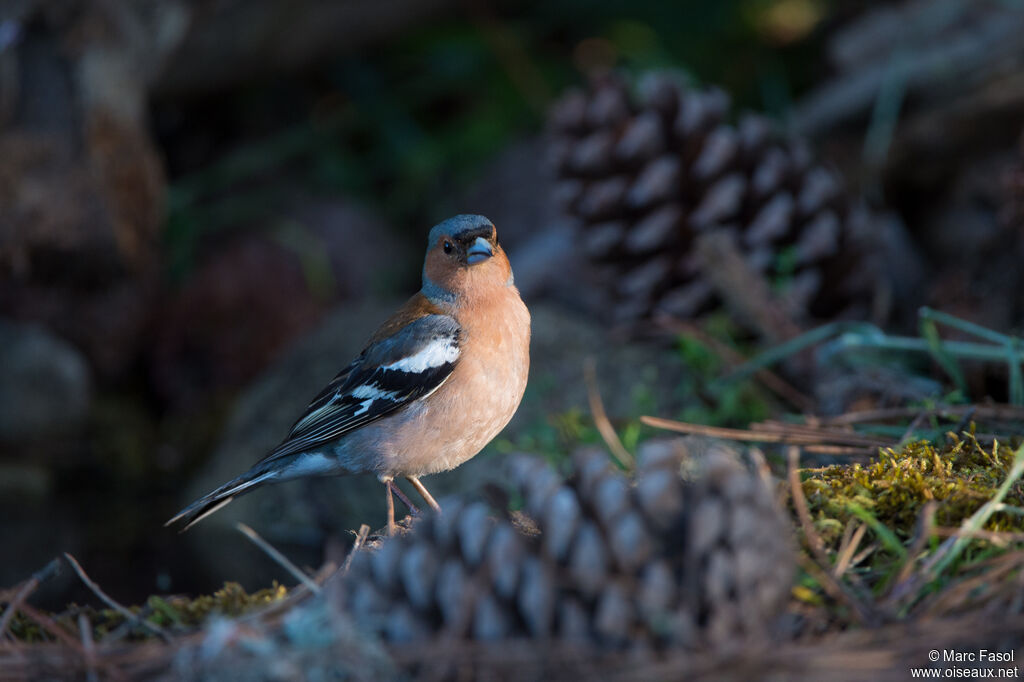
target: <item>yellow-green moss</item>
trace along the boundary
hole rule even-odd
[[[150,596],[145,607],[135,606],[129,607],[133,613],[144,614],[147,622],[163,628],[190,628],[200,626],[213,614],[236,617],[287,597],[287,588],[275,582],[271,586],[249,594],[238,583],[226,582],[224,587],[210,595],[204,595],[194,598],[179,596],[160,597]],[[116,610],[71,605],[65,612],[52,617],[56,623],[77,638],[79,614],[85,614],[93,628],[95,638],[100,639],[123,625],[126,619]],[[36,623],[19,612],[12,620],[9,630],[17,639],[28,642],[48,641],[54,638]],[[136,627],[135,636],[150,636],[148,632]]]
[[[855,514],[853,509],[860,506],[903,540],[911,536],[921,508],[931,499],[938,503],[935,520],[939,526],[958,526],[992,497],[1009,472],[1014,458],[1014,449],[1001,443],[987,449],[981,446],[974,437],[972,432],[961,437],[949,434],[949,444],[939,447],[925,441],[910,443],[897,450],[885,448],[871,464],[837,465],[804,472],[803,488],[816,528],[826,543],[834,547],[839,543],[844,527]],[[996,512],[985,528],[1000,531],[1024,531],[1024,516]],[[1010,490],[1003,503],[1013,506],[1024,506],[1024,487],[1019,481]]]

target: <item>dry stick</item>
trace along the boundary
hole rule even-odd
[[[0,642],[4,642],[7,629],[14,615],[22,604],[41,583],[59,571],[59,559],[54,559],[43,568],[35,573],[19,588],[10,601],[0,620]]]
[[[955,537],[961,537],[969,539],[979,539],[986,540],[999,547],[1004,547],[1011,543],[1024,542],[1024,532],[992,531],[982,529],[972,530],[967,530],[962,528],[950,527],[936,527],[933,532],[938,536],[946,538]]]
[[[253,529],[242,522],[238,522],[235,527],[258,547],[304,585],[313,593],[319,595],[322,590],[315,582],[275,548],[268,543]]]
[[[158,636],[165,641],[170,641],[169,635],[160,627],[140,618],[134,613],[110,597],[89,577],[76,559],[69,553],[65,552],[64,556],[84,584],[102,601],[109,607],[121,614],[127,621],[132,622]]]
[[[356,553],[361,549],[367,538],[371,528],[366,524],[362,524],[355,539],[353,546],[343,564],[340,571],[342,576],[346,575],[349,570]]]
[[[236,622],[247,623],[269,618],[286,609],[290,608],[309,596],[309,592],[303,584],[289,591],[286,596],[259,607],[238,617]],[[312,577],[313,581],[322,586],[325,581],[337,572],[337,567],[333,562],[329,561],[320,567]]]
[[[647,425],[680,433],[700,435],[731,440],[811,446],[819,448],[832,447],[822,441],[829,440],[845,445],[867,447],[883,447],[891,443],[851,433],[820,430],[816,433],[802,429],[791,432],[780,431],[776,426],[774,430],[750,430],[708,426],[649,416],[641,416],[640,421]]]
[[[4,636],[11,620],[24,601],[38,586],[38,582],[33,578],[25,582],[21,589],[17,592],[0,619],[0,643],[4,642]]]
[[[87,659],[87,655],[81,643],[67,632],[49,616],[24,603],[19,609],[22,613],[75,652],[83,661]],[[111,664],[104,664],[103,669],[111,679],[124,680],[124,676]]]
[[[818,579],[830,594],[849,605],[860,622],[866,625],[875,625],[877,620],[870,608],[834,577],[830,574],[830,563],[824,548],[824,544],[813,526],[799,478],[799,448],[793,446],[787,449],[788,465],[788,478],[793,504],[804,533],[805,538],[820,567]]]
[[[1024,421],[1024,407],[1001,404],[999,405],[971,405],[940,407],[924,410],[911,407],[885,408],[850,412],[842,415],[821,419],[822,423],[828,425],[847,425],[868,422],[912,418],[922,413],[927,416],[960,417],[972,412],[981,419],[989,419],[1015,421]]]
[[[696,324],[679,320],[667,315],[660,315],[654,320],[658,325],[672,332],[691,336],[710,348],[732,369],[738,367],[748,361],[741,354],[704,331]],[[756,371],[753,376],[766,388],[802,412],[807,413],[812,412],[816,404],[812,399],[797,389],[770,370],[763,368]]]
[[[620,465],[629,470],[633,470],[635,466],[635,461],[633,457],[625,448],[606,414],[597,384],[596,371],[596,363],[593,357],[587,357],[584,362],[584,377],[587,389],[589,406],[596,426],[607,446],[618,461]]]
[[[849,539],[842,545],[838,553],[836,563],[833,570],[833,574],[837,579],[841,578],[848,568],[852,565],[851,561],[865,534],[867,529],[867,525],[863,523],[859,523],[856,527]]]
[[[979,574],[954,583],[936,595],[928,605],[926,613],[934,615],[941,615],[943,606],[953,607],[958,603],[962,605],[968,595],[976,595],[980,587],[995,585],[1006,575],[1021,568],[1024,558],[1024,552],[1014,552],[999,556],[981,563],[976,568],[985,568]]]
[[[750,429],[756,432],[766,432],[786,434],[796,437],[803,436],[820,441],[824,439],[850,444],[878,447],[885,447],[893,444],[890,439],[858,433],[844,429],[835,429],[813,424],[797,424],[772,420],[752,423]]]
[[[851,446],[840,446],[803,444],[802,447],[808,453],[834,455],[858,455],[866,457],[870,457],[876,454],[877,448]]]
[[[79,629],[82,643],[85,654],[86,672],[88,682],[98,682],[99,679],[96,670],[96,657],[95,646],[92,634],[92,627],[86,615],[82,612],[78,618]]]
[[[879,543],[873,543],[862,550],[851,559],[851,565],[854,566],[858,565],[871,554],[879,549]]]
[[[774,343],[796,338],[804,331],[796,321],[793,308],[773,293],[765,277],[748,263],[741,252],[735,238],[725,231],[713,230],[700,234],[694,246],[703,274],[725,303],[725,307],[737,317],[751,326],[762,337]]]

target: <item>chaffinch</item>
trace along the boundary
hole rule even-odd
[[[365,349],[314,398],[282,443],[249,470],[188,506],[166,523],[186,521],[185,529],[239,496],[266,484],[308,476],[374,472],[385,487],[389,535],[395,532],[393,492],[412,510],[416,509],[393,482],[396,477],[405,477],[433,510],[440,507],[420,481],[421,476],[452,469],[476,455],[510,421],[521,400],[527,381],[529,362],[530,316],[515,286],[510,264],[497,239],[496,229],[488,219],[477,215],[457,215],[430,229],[420,291],[414,295],[372,335]]]

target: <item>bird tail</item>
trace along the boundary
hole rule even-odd
[[[166,522],[165,527],[181,521],[186,522],[180,532],[186,531],[196,523],[230,503],[235,497],[251,491],[277,478],[281,472],[275,468],[269,468],[257,465],[248,471],[223,485],[192,503]]]

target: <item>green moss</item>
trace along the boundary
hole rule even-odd
[[[147,620],[163,627],[171,624],[191,626],[202,624],[210,615],[215,613],[234,617],[270,604],[287,596],[287,589],[275,581],[271,587],[262,589],[249,595],[238,583],[230,582],[225,583],[224,587],[210,595],[204,595],[191,599],[184,597],[173,597],[163,598],[152,596],[147,601],[154,614]]]
[[[275,582],[271,586],[249,594],[238,583],[226,582],[223,587],[212,594],[191,598],[179,595],[166,597],[150,596],[145,607],[135,606],[129,607],[132,612],[143,617],[147,622],[162,628],[190,629],[200,626],[213,614],[236,617],[276,602],[287,596],[287,588]],[[90,606],[84,607],[72,604],[61,614],[51,616],[57,625],[77,639],[79,635],[78,617],[84,614],[92,626],[95,639],[99,640],[125,625],[125,617],[114,609],[96,609]],[[19,611],[11,621],[10,632],[16,639],[26,642],[52,641],[53,635]],[[136,627],[133,636],[149,637],[152,633]],[[0,611],[7,605],[0,604]]]
[[[960,437],[948,433],[948,444],[938,447],[926,441],[910,443],[898,450],[886,449],[881,451],[878,459],[866,465],[837,465],[815,470],[805,470],[802,485],[817,531],[825,542],[833,548],[838,547],[845,525],[854,517],[864,520],[868,514],[902,541],[912,536],[920,510],[931,499],[938,503],[934,522],[940,526],[957,527],[993,496],[1013,465],[1014,449],[1007,444],[996,444],[990,449],[983,448],[974,437],[973,431]],[[997,511],[986,526],[987,530],[1024,532],[1024,516]],[[1018,507],[1024,505],[1024,487],[1019,481],[1010,490],[1003,503]],[[874,531],[875,537],[888,547],[893,540]]]

